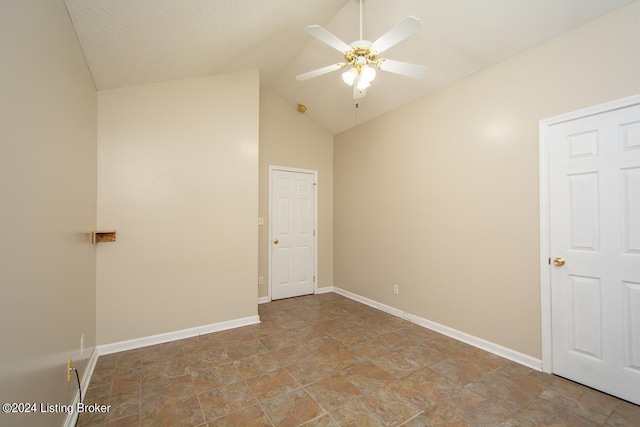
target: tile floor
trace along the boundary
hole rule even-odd
[[[314,426],[543,426],[640,426],[640,407],[560,378],[535,371],[335,294],[331,293],[283,300],[259,306],[260,324],[99,357],[84,403],[111,404],[109,414],[82,414],[78,426]]]

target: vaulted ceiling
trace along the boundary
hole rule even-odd
[[[380,71],[356,110],[351,88],[342,81],[339,71],[306,81],[296,81],[295,75],[344,60],[341,53],[305,34],[304,27],[314,24],[321,25],[348,44],[359,39],[359,2],[354,0],[65,0],[73,23],[97,87],[101,90],[236,71],[251,68],[260,68],[261,87],[270,87],[295,108],[299,102],[308,106],[307,115],[330,132],[336,134],[552,38],[633,1],[623,0],[363,0],[363,39],[374,41],[408,15],[418,17],[424,26],[418,33],[385,52],[384,57],[430,66],[427,76],[420,81]]]

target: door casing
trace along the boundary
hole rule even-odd
[[[272,256],[271,243],[273,239],[272,234],[272,201],[273,197],[272,190],[272,186],[273,170],[283,171],[300,173],[313,174],[315,185],[314,198],[314,222],[315,238],[313,241],[313,266],[315,278],[314,285],[314,294],[317,293],[319,279],[318,268],[318,195],[318,171],[306,169],[269,165],[269,185],[268,210],[269,214],[268,229],[268,280],[268,300],[272,302]]]
[[[541,312],[542,360],[542,371],[549,373],[553,373],[552,358],[553,354],[552,339],[551,282],[551,269],[550,260],[552,255],[550,248],[550,186],[549,127],[564,122],[599,114],[640,104],[640,94],[556,116],[539,121],[539,176],[540,198],[539,202],[540,210],[540,257],[539,261],[540,269]]]

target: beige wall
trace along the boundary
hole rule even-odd
[[[265,225],[259,227],[259,276],[264,277],[264,285],[259,286],[259,296],[263,297],[268,295],[268,252],[271,246],[268,237],[268,229],[269,165],[318,170],[318,287],[333,287],[333,135],[319,126],[297,111],[297,105],[290,105],[269,88],[261,90],[260,109],[260,144],[259,167],[260,186],[259,195],[259,216],[264,218]]]
[[[538,120],[640,92],[640,3],[636,2],[502,63],[471,76],[365,124],[336,136],[334,150],[335,286],[539,359],[541,355],[539,261]],[[399,284],[400,294],[394,296],[392,284]]]
[[[97,342],[101,345],[249,317],[257,315],[257,261],[259,73],[255,70],[238,73],[104,91],[98,93],[98,227],[117,230],[117,242],[101,243],[97,249]]]
[[[90,240],[90,232],[95,228],[96,208],[96,91],[62,0],[42,1],[9,0],[2,3],[0,17],[0,137],[2,151],[0,158],[1,230],[0,255],[0,334],[2,341],[0,355],[0,402],[46,402],[70,404],[77,390],[75,380],[67,382],[67,360],[72,357],[82,376],[95,344],[95,249]],[[0,425],[23,426],[60,426],[66,414],[0,414]],[[85,351],[80,357],[80,338],[84,334]]]

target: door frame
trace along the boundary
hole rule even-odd
[[[313,175],[314,181],[314,225],[315,235],[313,241],[313,249],[314,253],[313,260],[314,277],[315,275],[313,294],[317,293],[319,277],[317,265],[318,265],[318,176],[318,171],[314,170],[273,165],[269,165],[269,175],[268,208],[269,217],[268,226],[268,240],[267,244],[268,250],[268,263],[267,268],[268,292],[267,299],[272,302],[272,252],[271,248],[272,236],[272,204],[273,194],[272,190],[273,176],[273,171],[282,171],[298,173],[304,173]]]
[[[542,359],[542,372],[553,373],[552,361],[553,357],[552,334],[551,289],[551,271],[550,260],[552,255],[550,245],[550,187],[549,128],[554,125],[569,121],[629,107],[640,104],[640,94],[639,94],[552,117],[539,121],[539,182],[540,236],[540,256],[539,260],[540,270]]]

